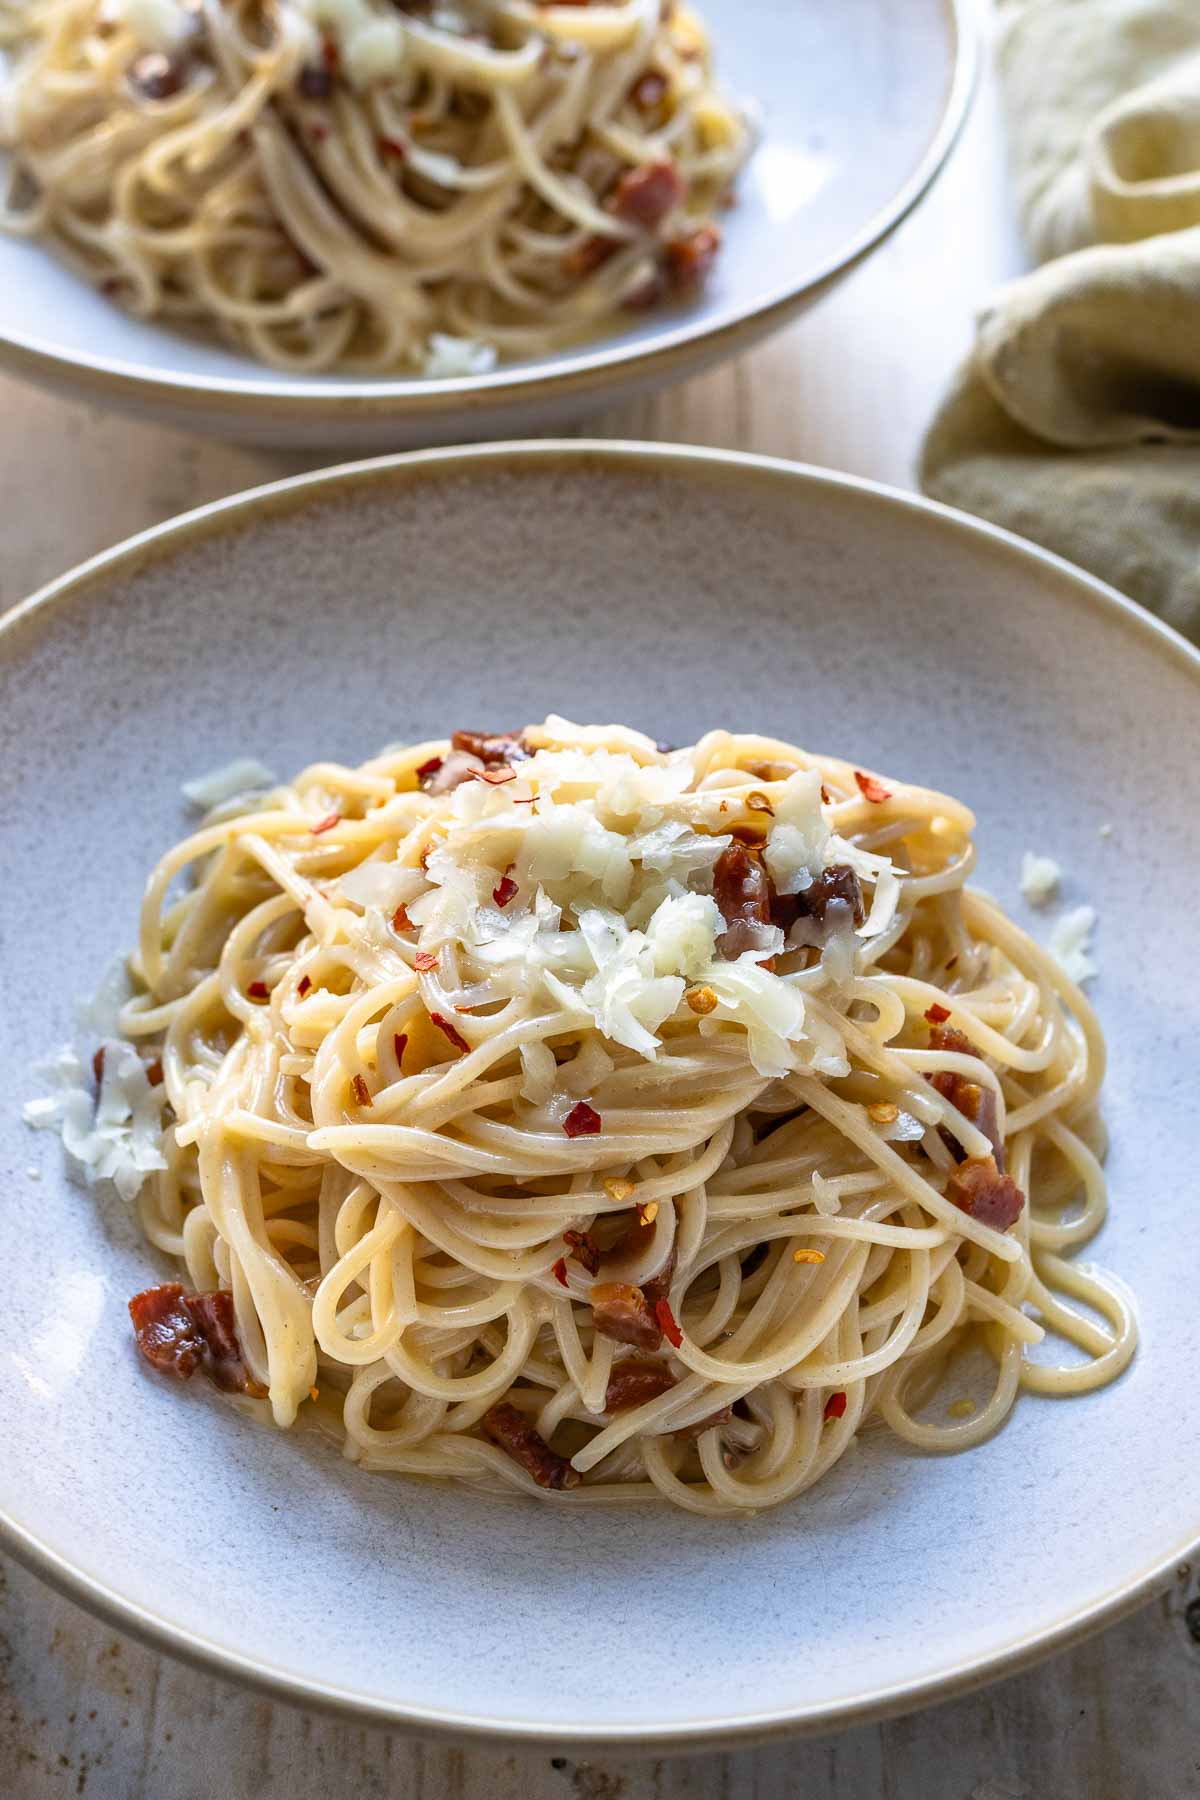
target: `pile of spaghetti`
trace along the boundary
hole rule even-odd
[[[399,6],[388,0],[0,0],[0,39],[13,53],[0,130],[14,157],[0,225],[50,238],[86,277],[137,315],[207,328],[266,362],[290,370],[419,371],[442,376],[481,373],[502,356],[534,356],[576,340],[628,311],[695,294],[721,244],[713,212],[726,201],[752,143],[746,119],[714,92],[704,27],[673,0],[562,0],[472,0]]]
[[[1022,1389],[1068,1395],[1108,1381],[1132,1355],[1135,1325],[1118,1288],[1063,1257],[1096,1231],[1106,1208],[1095,1106],[1104,1052],[1091,1009],[1061,968],[990,901],[969,889],[973,817],[958,801],[766,738],[712,731],[693,747],[669,751],[624,727],[580,727],[554,717],[516,734],[469,733],[388,751],[357,769],[316,763],[289,785],[229,802],[160,862],[147,887],[133,984],[100,1070],[102,1111],[121,1079],[129,1119],[166,1107],[138,1204],[149,1239],[186,1264],[187,1279],[139,1294],[131,1309],[143,1353],[176,1375],[205,1371],[263,1417],[325,1424],[362,1465],[558,1497],[566,1504],[661,1497],[703,1513],[774,1506],[821,1479],[870,1416],[918,1447],[965,1447],[996,1429]],[[977,1404],[958,1397],[961,1353],[972,1347],[991,1384]],[[1064,1342],[1058,1363],[1033,1353],[1048,1331]]]

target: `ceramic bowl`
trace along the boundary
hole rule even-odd
[[[661,447],[547,444],[419,454],[300,478],[203,509],[96,559],[7,616],[0,633],[0,1212],[5,1272],[0,1332],[5,1448],[0,1470],[2,1541],[76,1599],[168,1649],[291,1698],[432,1731],[552,1744],[688,1747],[835,1725],[945,1696],[1069,1641],[1145,1597],[1200,1538],[1200,1407],[1195,1210],[1195,846],[1200,820],[1200,657],[1147,615],[1053,557],[934,505],[837,476],[764,460]],[[120,1201],[69,1185],[56,1141],[19,1122],[34,1061],[72,1033],[74,1002],[132,935],[145,872],[185,827],[179,781],[244,753],[286,772],[322,756],[358,761],[385,742],[542,717],[550,708],[587,722],[619,719],[678,743],[714,724],[775,733],[957,794],[978,811],[979,880],[1039,937],[1051,928],[1017,890],[1022,850],[1053,853],[1067,870],[1063,903],[1098,906],[1096,1003],[1108,1037],[1111,1218],[1088,1252],[1129,1285],[1144,1339],[1131,1369],[1111,1388],[1067,1401],[1025,1396],[994,1440],[958,1457],[926,1457],[871,1429],[810,1495],[749,1522],[712,1522],[665,1507],[586,1511],[492,1498],[354,1468],[319,1437],[264,1428],[209,1393],[154,1377],[132,1349],[125,1299],[166,1272]]]
[[[763,140],[740,185],[741,203],[721,221],[728,240],[712,284],[692,309],[647,315],[582,347],[463,379],[300,377],[268,368],[235,351],[129,316],[78,279],[42,244],[0,236],[0,366],[79,399],[219,436],[267,445],[391,449],[540,430],[698,369],[746,347],[816,298],[881,240],[915,204],[944,162],[965,114],[977,58],[968,0],[837,0],[704,0],[724,84],[732,94],[754,98],[762,113]]]

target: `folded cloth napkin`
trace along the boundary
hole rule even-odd
[[[976,345],[930,428],[922,453],[921,484],[935,497],[1015,530],[1098,574],[1192,636],[1200,637],[1200,0],[998,0],[999,60],[1023,220],[1031,249],[1044,265],[993,295],[980,315]]]

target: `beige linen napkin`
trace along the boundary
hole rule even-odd
[[[1000,64],[1022,214],[1031,249],[1045,265],[995,294],[981,313],[975,349],[940,409],[922,451],[921,483],[932,496],[1007,526],[1097,573],[1193,636],[1200,636],[1200,0],[998,0]]]

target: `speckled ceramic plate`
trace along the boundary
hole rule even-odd
[[[764,460],[658,447],[544,444],[431,454],[309,476],[202,510],[101,557],[9,615],[0,632],[0,1221],[3,1236],[1,1512],[6,1543],[74,1597],[171,1650],[282,1693],[425,1729],[539,1741],[686,1746],[838,1724],[950,1694],[1091,1630],[1147,1594],[1200,1536],[1195,1079],[1200,656],[1118,596],[1016,540],[909,497]],[[1016,890],[1022,848],[1054,852],[1069,871],[1065,900],[1100,908],[1098,1006],[1109,1037],[1112,1213],[1094,1252],[1136,1295],[1144,1341],[1132,1369],[1111,1389],[1066,1402],[1027,1396],[992,1443],[954,1459],[925,1458],[869,1431],[812,1495],[748,1523],[712,1523],[666,1508],[606,1513],[506,1502],[353,1469],[319,1439],[261,1428],[207,1394],[154,1379],[131,1348],[124,1301],[161,1270],[120,1204],[69,1187],[54,1142],[18,1122],[33,1060],[70,1033],[73,1001],[131,935],[143,874],[182,827],[179,780],[243,752],[287,771],[321,754],[357,761],[387,740],[542,716],[549,708],[686,742],[712,723],[771,731],[954,791],[978,810],[982,882],[1042,934]]]
[[[547,429],[587,410],[691,372],[747,346],[822,293],[904,217],[939,171],[965,115],[976,63],[973,0],[703,0],[725,87],[762,108],[764,141],[739,185],[740,205],[721,220],[727,244],[709,289],[691,310],[650,315],[586,346],[465,379],[301,377],[268,369],[239,353],[131,318],[81,282],[41,245],[0,236],[0,365],[71,395],[180,426],[263,444],[387,449]]]

